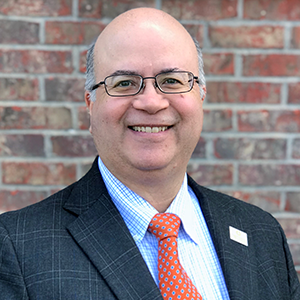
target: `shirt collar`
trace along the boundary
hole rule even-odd
[[[135,241],[140,242],[144,237],[147,231],[148,225],[153,217],[158,211],[145,200],[122,183],[108,170],[99,157],[98,162],[99,169],[109,194],[120,213]],[[187,179],[187,175],[185,174],[184,180],[178,193],[166,212],[173,213],[180,217],[183,229],[197,245],[199,243],[195,229],[195,223],[197,219],[195,207],[188,190]]]
[[[183,229],[196,244],[199,244],[199,241],[197,237],[196,228],[195,224],[197,224],[197,216],[196,212],[195,205],[200,205],[193,202],[192,200],[187,182],[187,175],[185,174],[184,180],[182,185],[177,195],[169,207],[166,212],[169,212],[177,215],[181,220]]]

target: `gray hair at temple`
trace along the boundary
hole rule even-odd
[[[92,88],[97,82],[95,81],[94,62],[94,48],[96,43],[96,39],[90,46],[87,52],[87,54],[86,61],[87,59],[86,68],[86,73],[85,90],[89,92],[91,101],[94,102],[96,99],[96,90],[92,90]],[[205,86],[204,65],[203,63],[202,52],[198,42],[195,38],[192,38],[195,44],[197,51],[198,57],[199,79],[199,86]],[[201,100],[204,96],[204,92],[202,88],[201,87],[200,92]]]

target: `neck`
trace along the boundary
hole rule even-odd
[[[129,188],[134,192],[143,198],[150,204],[159,212],[165,212],[172,202],[176,196],[180,189],[184,179],[185,173],[185,169],[181,172],[173,170],[170,172],[166,172],[166,170],[154,170],[152,171],[136,170],[133,172],[128,173],[123,176],[119,173],[115,172],[111,169],[109,169],[112,174],[125,185]]]
[[[145,182],[141,182],[133,184],[130,182],[122,182],[127,186],[133,191],[139,195],[143,198],[156,209],[159,213],[165,212],[172,202],[181,188],[184,176],[183,175],[180,179],[168,181],[166,180],[159,180],[158,182],[156,177],[150,184],[149,179]]]

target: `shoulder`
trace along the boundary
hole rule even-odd
[[[22,209],[1,214],[0,217],[0,223],[12,223],[22,216],[26,217],[27,220],[38,219],[42,220],[42,218],[47,216],[50,217],[69,203],[69,207],[73,205],[74,209],[82,207],[89,206],[90,202],[94,201],[95,196],[93,195],[105,192],[105,188],[97,164],[97,156],[89,171],[81,178],[77,181],[63,189],[41,201],[35,204],[26,207]]]
[[[36,228],[43,227],[46,223],[50,224],[51,222],[53,225],[53,217],[58,211],[62,210],[63,206],[65,202],[69,197],[72,191],[76,184],[73,184],[39,202],[18,210],[14,211],[7,212],[0,215],[0,227],[5,228],[11,233],[16,232],[22,228],[28,228],[32,226],[36,226]]]
[[[234,221],[240,221],[245,227],[247,223],[250,227],[255,226],[259,223],[259,224],[263,224],[281,229],[278,222],[271,214],[256,206],[238,199],[231,196],[202,186],[198,184],[189,176],[189,185],[193,190],[199,201],[199,203],[204,214],[214,216],[214,219],[218,218],[227,219]]]

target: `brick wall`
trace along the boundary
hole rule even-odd
[[[282,225],[287,236],[297,269],[300,275],[300,9],[299,0],[193,0],[186,1],[166,0],[131,1],[89,0],[0,0],[0,211],[12,210],[36,202],[76,180],[86,172],[96,153],[88,128],[88,117],[84,106],[83,95],[86,47],[113,17],[130,8],[141,6],[149,6],[162,9],[180,20],[192,34],[198,38],[203,48],[208,95],[205,102],[204,131],[187,170],[200,184],[211,187],[257,205],[272,213]]]

